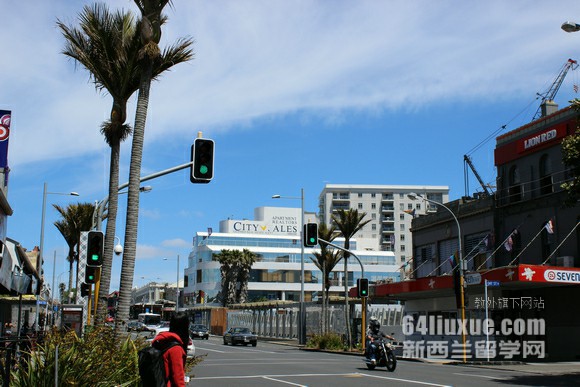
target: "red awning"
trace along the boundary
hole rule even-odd
[[[517,266],[504,267],[473,273],[466,273],[464,277],[469,288],[483,288],[485,280],[499,282],[499,287],[510,289],[568,285],[580,285],[580,268],[521,264]],[[384,298],[395,300],[430,298],[442,296],[450,296],[453,292],[453,275],[448,275],[427,277],[411,280],[372,286],[371,297]],[[356,297],[358,289],[354,288],[349,291],[350,296]]]

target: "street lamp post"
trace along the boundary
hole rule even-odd
[[[460,224],[456,215],[452,212],[450,208],[446,206],[442,203],[432,200],[422,196],[415,193],[410,193],[406,196],[412,200],[421,199],[425,201],[429,202],[442,207],[449,212],[455,221],[457,226],[458,232],[459,271],[460,279],[460,300],[461,318],[462,326],[465,326],[465,288],[464,290],[465,283],[464,279],[465,263],[463,260],[462,245],[462,237]],[[462,330],[463,358],[463,362],[466,363],[466,335],[465,330]]]
[[[179,281],[180,277],[179,268],[179,260],[180,258],[178,253],[177,258],[177,273],[176,292],[176,300],[175,311],[176,315],[178,313],[179,303]],[[168,260],[168,258],[164,258],[164,260]]]
[[[55,195],[76,196],[81,196],[76,192],[65,193],[53,192],[47,192],[47,183],[44,181],[41,221],[40,242],[38,259],[37,266],[37,271],[40,279],[42,268],[43,261],[44,243],[44,230],[46,207],[46,199],[47,195],[51,194]],[[34,327],[35,331],[38,331],[39,305],[39,294],[37,294],[36,299],[35,325]]]
[[[301,214],[299,230],[300,237],[301,253],[301,274],[300,291],[299,324],[299,329],[298,336],[300,345],[306,345],[306,318],[305,307],[304,284],[305,283],[304,260],[304,190],[305,189],[301,188],[301,197],[292,197],[277,195],[273,195],[272,198],[276,199],[280,198],[291,199],[300,199],[301,203]]]

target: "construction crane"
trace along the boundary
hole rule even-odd
[[[481,186],[486,197],[491,195],[492,193],[488,187],[483,181],[472,162],[470,157],[468,155],[464,155],[464,164],[468,165],[474,174]],[[465,192],[466,196],[469,196],[468,177],[467,169],[464,167],[465,188]]]
[[[541,97],[541,102],[532,120],[532,121],[536,120],[542,116],[542,106],[547,102],[553,101],[561,86],[565,77],[570,69],[575,70],[578,66],[577,61],[570,59],[569,58],[561,69],[558,75],[550,87],[546,92],[542,93],[537,93],[538,96]]]

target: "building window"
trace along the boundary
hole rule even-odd
[[[371,209],[375,210],[376,208],[376,203],[372,203],[371,205]]]
[[[372,231],[375,231],[377,229],[376,224],[372,224]]]
[[[405,215],[404,214],[400,214],[400,220],[403,221],[405,220]]]
[[[403,211],[404,211],[405,207],[404,209],[404,203],[400,203],[400,210]]]
[[[371,198],[375,198],[376,197],[376,193],[371,193]]]
[[[404,193],[399,193],[399,199],[404,199],[405,197]]]
[[[522,200],[522,196],[521,181],[519,171],[517,166],[512,166],[509,171],[509,182],[508,195],[509,199],[508,202],[512,203],[517,202]]]
[[[405,231],[405,225],[404,224],[400,224],[400,231]]]
[[[546,154],[541,156],[540,161],[539,167],[540,181],[540,194],[543,195],[549,194],[553,192],[553,183],[551,161],[548,155]]]
[[[419,210],[421,209],[421,204],[419,203],[418,202],[415,206],[416,209]]]
[[[400,241],[405,241],[405,235],[400,235]]]
[[[400,251],[403,252],[405,251],[405,245],[401,245],[400,247]]]
[[[358,193],[358,197],[361,198],[362,198],[363,194],[362,193]]]
[[[372,213],[371,216],[373,220],[376,219],[376,213]]]
[[[358,209],[361,210],[363,209],[363,204],[362,203],[358,203]]]
[[[410,210],[414,209],[413,208],[413,204],[412,203],[408,203],[407,205],[407,209]]]

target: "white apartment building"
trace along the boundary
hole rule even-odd
[[[393,252],[397,258],[397,263],[402,264],[412,257],[412,235],[410,230],[413,217],[432,211],[436,211],[436,206],[428,202],[419,200],[411,200],[406,196],[410,193],[415,193],[437,202],[444,203],[449,202],[449,186],[395,185],[362,185],[340,184],[326,184],[319,197],[319,222],[328,224],[332,223],[331,216],[339,209],[355,209],[368,215],[363,219],[371,221],[356,235],[359,250],[386,251]]]
[[[301,208],[271,207],[261,207],[254,209],[254,220],[224,220],[220,222],[219,232],[197,232],[194,237],[194,245],[185,270],[185,283],[184,294],[186,298],[195,299],[197,303],[218,303],[217,296],[221,288],[220,263],[213,258],[224,249],[233,250],[247,249],[256,254],[257,258],[251,269],[248,287],[248,301],[277,300],[299,301],[301,288],[301,275],[302,243],[300,229]],[[357,239],[352,239],[351,248],[361,261],[367,278],[371,281],[392,280],[397,282],[400,278],[394,254],[388,251],[372,251],[358,248]],[[312,261],[313,253],[320,250],[313,248],[304,248],[304,298],[307,302],[315,300],[321,293],[323,274]],[[340,261],[331,274],[331,293],[344,294],[344,261]],[[349,287],[355,286],[362,273],[359,263],[352,256],[348,262],[348,272],[347,283]],[[304,223],[317,222],[317,216],[311,212],[304,215]],[[338,245],[342,244],[339,238],[333,242]]]

